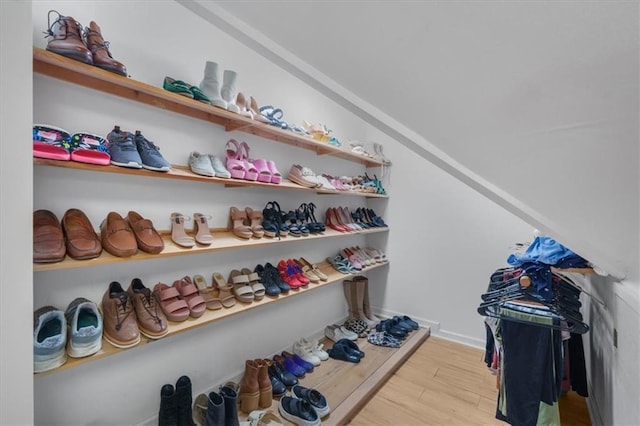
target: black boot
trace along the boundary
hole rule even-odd
[[[224,424],[226,426],[239,426],[237,403],[237,392],[235,388],[229,385],[224,385],[220,390],[220,394],[224,400],[224,413],[225,411]]]
[[[225,406],[223,397],[219,394],[214,392],[210,392],[208,398],[208,406],[204,426],[225,426]]]
[[[177,407],[177,426],[195,426],[192,415],[192,389],[191,382],[188,376],[181,376],[176,383],[175,392],[175,396]]]
[[[177,426],[177,404],[176,397],[173,385],[169,384],[166,384],[162,386],[160,395],[161,397],[158,421],[158,426]]]

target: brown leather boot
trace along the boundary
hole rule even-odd
[[[258,374],[257,379],[259,390],[259,407],[263,409],[270,408],[272,404],[272,388],[271,381],[268,374],[268,364],[264,360],[260,359],[256,359],[255,361],[258,367]]]
[[[245,373],[240,383],[238,395],[238,400],[240,404],[240,410],[246,414],[258,409],[260,396],[258,381],[258,364],[253,360],[247,360],[245,363]]]
[[[98,67],[124,76],[127,76],[126,66],[112,57],[109,48],[109,42],[104,40],[102,36],[100,27],[92,20],[89,25],[85,30],[86,36],[86,44],[93,56],[93,64]]]
[[[60,14],[54,10],[50,10],[48,16],[48,22],[49,28],[45,33],[47,37],[53,37],[47,44],[46,50],[56,53],[87,64],[93,64],[93,58],[91,53],[84,42],[82,34],[82,25],[72,17],[67,17]],[[51,25],[50,18],[52,11],[58,15],[57,19]]]

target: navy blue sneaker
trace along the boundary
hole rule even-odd
[[[158,146],[144,137],[139,130],[136,130],[134,139],[137,149],[142,160],[142,167],[149,170],[156,171],[167,172],[171,170],[171,164],[160,154]]]
[[[111,159],[111,164],[119,166],[139,169],[143,167],[143,163],[131,133],[121,130],[119,126],[114,126],[114,128],[107,136],[107,140],[109,143],[109,152]]]

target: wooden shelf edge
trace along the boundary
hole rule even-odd
[[[306,237],[284,237],[279,240],[275,238],[266,238],[245,240],[237,237],[230,231],[221,231],[213,230],[214,243],[209,246],[196,245],[192,248],[184,248],[177,245],[170,239],[169,231],[159,231],[165,243],[165,249],[160,254],[151,254],[140,251],[134,256],[124,258],[114,256],[103,250],[102,254],[98,258],[83,260],[76,260],[67,256],[63,261],[54,263],[33,263],[33,272],[39,272],[68,269],[144,260],[158,259],[177,256],[210,253],[219,251],[251,248],[274,244],[284,244],[302,241],[308,241],[323,238],[330,238],[343,236],[368,234],[384,232],[388,232],[389,228],[376,228],[352,232],[339,232],[328,228],[323,234],[313,234]]]
[[[336,195],[359,196],[367,198],[388,198],[388,195],[375,194],[356,191],[347,191],[319,190],[315,188],[309,188],[301,186],[284,178],[280,184],[275,184],[253,181],[203,176],[191,172],[188,166],[180,165],[172,165],[172,170],[168,172],[157,172],[144,169],[137,169],[110,165],[106,166],[94,165],[72,161],[53,160],[34,157],[33,164],[37,166],[45,166],[66,168],[85,171],[129,175],[145,177],[184,180],[218,184],[224,185],[226,187],[257,187],[278,190],[295,190],[311,192],[326,195]]]
[[[552,266],[551,271],[555,273],[576,273],[588,275],[591,274],[595,274],[595,272],[593,268],[557,268]]]
[[[358,386],[356,390],[349,395],[345,400],[332,410],[328,420],[330,424],[345,425],[354,418],[357,414],[370,400],[374,395],[385,383],[430,336],[430,329],[427,327],[416,330],[406,342],[388,359],[373,373]]]
[[[316,290],[354,276],[366,273],[371,270],[389,265],[389,261],[372,265],[355,274],[343,274],[337,271],[325,260],[316,264],[321,271],[327,275],[328,280],[317,284],[311,283],[305,288],[301,288],[297,290],[292,290],[287,294],[273,298],[266,296],[260,301],[248,303],[237,302],[233,307],[216,310],[207,310],[200,318],[193,318],[189,317],[186,321],[177,323],[169,320],[169,334],[158,340],[163,340],[175,335],[208,325],[253,309],[260,308],[267,305]],[[141,342],[132,348],[124,349],[116,348],[103,339],[102,349],[97,353],[91,356],[83,358],[75,358],[67,357],[66,363],[55,369],[40,373],[34,373],[34,377],[41,377],[60,372],[91,362],[137,348],[156,341],[141,335]]]
[[[165,90],[161,87],[155,86],[100,69],[39,48],[33,47],[33,70],[37,73],[142,103],[158,108],[172,111],[184,115],[218,124],[229,130],[235,130],[253,134],[278,142],[290,144],[313,151],[324,153],[354,162],[363,164],[367,167],[374,167],[382,165],[382,161],[374,159],[317,141],[310,137],[301,135],[266,124],[255,121],[251,119]]]

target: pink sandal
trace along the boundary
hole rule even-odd
[[[244,179],[247,172],[246,166],[244,162],[241,158],[241,149],[239,143],[234,139],[229,139],[226,145],[226,168],[230,173],[232,178],[239,179]]]
[[[242,142],[240,145],[239,158],[244,163],[245,169],[245,173],[244,180],[255,181],[258,179],[259,171],[256,167],[253,162],[249,157],[249,153],[250,149],[246,142]]]
[[[276,167],[275,162],[271,160],[267,160],[267,166],[271,174],[271,183],[276,184],[280,184],[282,180],[282,176],[281,174]]]
[[[261,159],[256,159],[252,161],[254,165],[258,171],[258,175],[257,179],[259,182],[270,183],[272,182],[272,174],[268,166],[267,160]]]
[[[173,287],[177,289],[181,297],[187,304],[189,308],[191,316],[195,318],[202,316],[206,309],[206,302],[200,295],[198,290],[189,276],[186,276],[181,279],[174,282]]]

